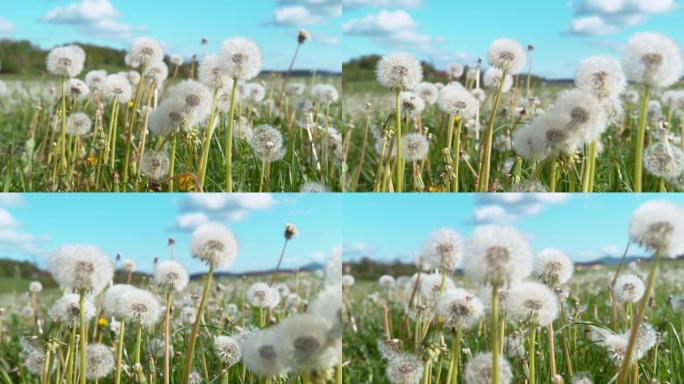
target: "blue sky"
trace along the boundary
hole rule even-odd
[[[442,68],[453,61],[471,65],[479,57],[485,57],[489,44],[498,37],[512,37],[524,45],[533,44],[536,48],[533,61],[533,72],[552,78],[572,77],[579,60],[592,55],[609,54],[619,57],[626,41],[634,32],[647,31],[661,32],[684,44],[684,11],[681,0],[529,0],[521,1],[499,0],[472,1],[436,0],[344,0],[345,6],[342,21],[343,37],[342,52],[345,60],[365,54],[378,53],[383,54],[394,51],[407,51]]]
[[[112,257],[119,253],[136,261],[140,270],[151,271],[153,257],[168,258],[170,254],[167,244],[168,237],[176,238],[177,259],[192,272],[205,271],[206,267],[189,256],[189,243],[192,230],[198,223],[211,220],[225,223],[235,234],[241,247],[237,261],[226,271],[239,272],[272,269],[276,265],[283,243],[283,233],[286,223],[295,223],[301,234],[290,242],[284,263],[285,267],[297,267],[312,262],[324,262],[335,247],[341,244],[341,196],[312,194],[223,194],[186,195],[180,194],[46,194],[33,193],[24,195],[0,194],[0,258],[10,258],[33,261],[43,265],[50,252],[62,245],[82,243],[96,245]]]
[[[531,243],[536,252],[546,248],[559,248],[568,253],[576,261],[588,261],[608,255],[621,256],[628,241],[628,227],[630,218],[634,210],[645,201],[656,199],[665,199],[684,205],[684,194],[615,194],[576,194],[572,195],[528,194],[462,194],[457,196],[448,194],[362,195],[344,195],[344,256],[347,260],[367,256],[374,259],[387,261],[396,260],[411,261],[431,232],[443,227],[451,227],[466,238],[478,224],[494,223],[514,226],[524,233],[531,236]],[[633,245],[629,253],[635,255],[644,252]]]
[[[254,40],[261,46],[265,69],[286,69],[296,46],[296,39],[299,28],[305,28],[311,32],[312,38],[301,50],[295,68],[310,68],[341,71],[340,24],[341,5],[338,0],[272,0],[230,1],[206,0],[192,2],[177,0],[23,0],[18,1],[5,1],[0,11],[0,38],[27,39],[40,46],[46,48],[74,41],[100,44],[120,48],[127,48],[134,37],[146,35],[159,39],[165,45],[167,53],[179,53],[188,58],[194,53],[201,54],[201,38],[208,38],[210,52],[215,52],[224,39],[236,36],[244,36]]]

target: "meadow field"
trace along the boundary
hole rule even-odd
[[[570,383],[574,384],[609,383],[684,383],[684,348],[682,342],[684,325],[684,261],[664,257],[681,251],[681,238],[671,237],[677,249],[649,248],[656,255],[614,265],[577,266],[563,250],[550,248],[533,253],[527,242],[530,237],[511,227],[489,225],[476,228],[471,236],[464,239],[450,228],[436,229],[416,255],[414,272],[403,276],[382,275],[375,279],[356,279],[347,266],[342,279],[346,326],[343,333],[344,355],[349,367],[344,374],[345,383],[446,384]],[[630,225],[631,249],[624,252],[633,256],[635,247],[654,242],[653,224],[665,218],[670,208],[681,214],[681,207],[661,202],[647,202],[635,212]]]

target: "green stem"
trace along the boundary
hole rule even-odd
[[[164,384],[169,384],[170,382],[170,327],[171,316],[172,300],[173,291],[169,291],[166,296],[167,303],[164,324],[164,355],[163,374],[163,378]]]
[[[235,101],[238,84],[237,80],[238,79],[234,78],[231,93],[231,97],[229,111],[229,116],[227,134],[225,138],[226,164],[225,163],[226,171],[226,192],[233,192],[232,169],[232,141],[234,121],[235,107]]]
[[[85,291],[82,289],[79,293],[79,304],[80,326],[80,336],[79,340],[80,348],[80,384],[86,384],[86,373],[85,375],[86,367],[86,333],[85,310]]]
[[[114,375],[114,383],[119,384],[121,379],[121,372],[124,344],[125,324],[124,320],[120,322],[119,337],[118,342],[116,348],[116,363]]]
[[[503,89],[504,81],[507,75],[507,71],[504,70],[495,95],[494,102],[489,118],[484,144],[483,151],[481,155],[481,159],[478,186],[478,192],[486,192],[488,189],[491,158],[491,153],[495,120],[498,107]],[[496,377],[495,380],[499,380]]]
[[[535,365],[535,361],[536,333],[537,327],[535,323],[530,329],[528,353],[529,359],[528,369],[529,371],[529,379],[528,384],[535,384],[536,370]]]
[[[184,367],[182,379],[182,384],[188,384],[194,356],[194,351],[204,311],[208,297],[208,295],[212,281],[214,266],[210,265],[200,303],[196,315],[196,319],[189,337],[188,346],[184,363]]]
[[[637,136],[635,154],[634,186],[634,192],[642,192],[643,157],[645,136],[645,131],[647,120],[648,103],[650,92],[650,87],[645,84],[641,100],[640,118],[637,132]]]
[[[637,314],[632,323],[630,336],[627,347],[619,373],[616,382],[618,384],[625,384],[631,363],[634,350],[641,323],[645,315],[646,308],[652,294],[659,263],[662,253],[658,248],[655,255],[648,278],[646,289],[639,303]]]
[[[461,331],[460,327],[456,327],[454,334],[454,338],[451,351],[451,355],[448,373],[448,379],[447,384],[457,384],[458,382],[459,362],[461,338]]]
[[[402,155],[401,144],[402,140],[401,121],[401,116],[400,89],[395,90],[396,112],[395,120],[396,130],[396,159],[397,163],[396,172],[396,179],[395,192],[403,192],[404,165],[405,166]]]
[[[588,154],[586,161],[584,172],[582,176],[582,192],[592,192],[593,181],[594,173],[594,169],[593,169],[597,152],[597,142],[595,141],[589,145]]]
[[[171,148],[169,169],[168,178],[168,192],[173,192],[174,186],[174,179],[175,159],[176,155],[177,137],[178,133],[173,131],[172,135],[172,139]]]
[[[200,165],[200,184],[204,187],[205,180],[207,168],[208,158],[211,141],[213,134],[217,109],[216,106],[218,95],[218,88],[214,90],[212,101],[211,112],[207,127],[203,141],[202,155]]]
[[[491,320],[492,354],[492,384],[500,384],[499,367],[499,350],[498,342],[499,338],[498,333],[499,324],[498,317],[498,304],[499,300],[498,289],[498,285],[494,284],[492,285],[491,302],[491,314],[492,318]]]

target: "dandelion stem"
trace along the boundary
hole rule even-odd
[[[207,128],[203,140],[202,155],[200,163],[200,177],[199,177],[201,186],[204,187],[207,168],[209,151],[215,125],[215,119],[217,114],[217,110],[216,106],[218,95],[218,88],[215,88],[213,94],[211,109],[211,113],[208,122]]]
[[[227,132],[225,137],[226,165],[225,163],[226,171],[226,192],[233,192],[232,169],[232,140],[234,123],[235,107],[235,100],[238,86],[237,79],[234,78],[231,92],[231,96],[229,110],[229,116]]]
[[[588,155],[586,159],[586,163],[583,175],[582,186],[582,192],[592,192],[593,188],[594,167],[597,150],[597,142],[593,141],[589,146]]]
[[[169,291],[166,296],[167,303],[166,308],[164,323],[164,355],[163,376],[164,384],[170,384],[170,323],[171,317],[172,299],[173,291]]]
[[[536,354],[535,350],[536,346],[536,334],[537,328],[536,323],[530,327],[529,342],[528,351],[529,349],[528,356],[529,360],[528,365],[529,377],[528,384],[535,384],[536,376],[535,358]]]
[[[116,346],[116,363],[114,375],[114,384],[120,384],[123,352],[124,345],[125,321],[120,321],[119,337],[118,342]]]
[[[661,250],[657,248],[651,267],[647,282],[646,289],[639,303],[637,314],[632,323],[630,335],[627,347],[617,379],[616,384],[625,384],[627,379],[628,372],[633,360],[632,357],[634,350],[641,323],[645,315],[646,307],[652,294],[659,263],[661,256]]]
[[[645,84],[641,98],[640,115],[636,141],[635,160],[634,183],[633,188],[634,192],[642,192],[643,155],[645,136],[645,131],[647,120],[648,103],[650,94],[650,87]]]
[[[397,88],[395,92],[396,110],[395,120],[396,136],[396,160],[397,164],[396,171],[396,183],[395,190],[398,192],[403,192],[404,163],[401,148],[402,133],[401,120],[401,108],[400,95],[401,91]]]
[[[498,331],[499,326],[498,315],[499,296],[497,283],[492,285],[491,302],[491,326],[492,348],[492,384],[500,384],[499,367],[499,352],[500,350],[498,344],[499,340]]]
[[[79,305],[80,327],[80,336],[79,340],[80,348],[80,384],[86,384],[86,377],[85,373],[86,367],[86,336],[85,307],[85,291],[81,290],[79,293]]]
[[[184,369],[182,379],[182,384],[188,384],[192,366],[196,341],[199,333],[199,330],[207,300],[212,280],[214,268],[213,264],[210,264],[209,270],[207,274],[206,280],[203,292],[197,312],[196,317],[188,342],[187,354],[184,363]]]
[[[491,160],[491,152],[493,137],[494,126],[498,107],[503,89],[504,81],[507,75],[507,71],[504,70],[495,95],[492,109],[488,121],[488,125],[482,149],[480,168],[478,183],[478,192],[484,192],[488,190],[490,166]]]
[[[451,351],[451,355],[449,367],[448,374],[447,384],[458,384],[459,360],[461,340],[461,329],[457,326],[454,331],[454,337]]]

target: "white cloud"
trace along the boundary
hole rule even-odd
[[[182,231],[191,231],[199,225],[209,221],[222,221],[235,222],[245,219],[252,211],[268,209],[277,203],[272,195],[267,193],[257,194],[239,193],[227,194],[198,193],[194,194],[189,194],[180,201],[178,205],[180,211],[175,224],[174,229]]]
[[[14,227],[18,226],[18,223],[14,218],[7,210],[0,208],[0,229],[14,228]]]
[[[404,30],[412,30],[417,28],[417,24],[408,13],[402,10],[392,11],[381,10],[379,13],[367,15],[359,19],[353,19],[347,22],[342,25],[342,31],[348,34],[357,35],[367,35],[372,36],[379,35],[383,35]]]
[[[603,247],[602,251],[604,255],[616,257],[618,256],[622,256],[622,255],[624,251],[620,249],[617,245],[612,244],[604,247]]]
[[[538,215],[547,205],[563,203],[569,199],[570,195],[560,193],[556,194],[546,193],[503,193],[501,194],[485,194],[477,197],[475,202],[476,206],[472,217],[466,222],[477,224],[505,224],[514,222],[523,217]]]
[[[373,255],[376,250],[372,245],[361,242],[356,242],[354,243],[346,243],[342,245],[342,254],[344,259],[349,260],[354,260],[363,257],[369,257]]]
[[[603,35],[616,32],[625,27],[639,25],[652,15],[667,13],[675,9],[677,5],[674,0],[573,0],[569,3],[573,9],[574,16],[570,28],[569,33],[577,35]]]
[[[342,0],[343,7],[350,9],[367,6],[378,7],[392,7],[411,8],[421,6],[424,0]]]
[[[338,0],[278,0],[276,8],[271,19],[268,24],[287,27],[301,27],[324,23],[328,20],[342,15],[342,6]]]
[[[340,39],[338,36],[326,35],[316,34],[312,34],[312,40],[325,45],[335,45],[340,43]]]
[[[131,25],[119,20],[121,14],[109,0],[83,0],[79,2],[74,2],[67,5],[55,8],[47,12],[41,19],[42,21],[55,24],[59,24],[72,25],[78,28],[85,34],[116,40],[131,40],[136,32],[141,32],[145,30],[145,27]]]
[[[6,35],[11,33],[14,29],[15,25],[10,21],[0,16],[0,35]]]
[[[22,195],[18,193],[0,193],[0,205],[3,206],[9,206],[11,207],[23,205],[25,201]]]

